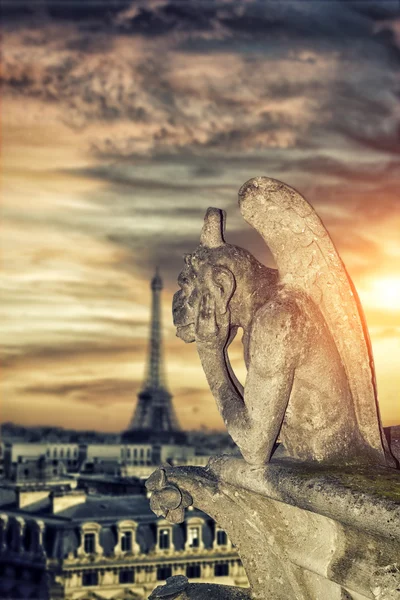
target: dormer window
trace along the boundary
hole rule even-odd
[[[199,527],[189,527],[188,530],[188,546],[192,548],[198,548],[200,544],[200,531]]]
[[[130,531],[126,531],[121,534],[121,548],[122,552],[132,552],[132,532]]]
[[[100,537],[101,525],[97,523],[93,522],[87,522],[81,525],[81,544],[77,551],[78,555],[79,556],[96,554],[101,556],[103,553],[103,549],[100,543]]]
[[[228,542],[228,540],[226,532],[222,530],[217,530],[216,535],[216,542],[218,546],[226,546]]]
[[[186,521],[186,535],[185,550],[195,550],[204,548],[204,543],[202,538],[202,534],[204,522],[203,518],[197,517],[189,517]]]
[[[232,548],[232,544],[227,535],[225,531],[218,526],[216,526],[215,535],[213,543],[213,548],[220,548],[222,547],[226,549],[230,549]]]
[[[136,537],[137,523],[132,520],[125,520],[117,522],[117,537],[118,535],[117,543],[114,549],[115,554],[118,555],[125,553],[130,554],[140,554],[140,546],[136,541]]]
[[[159,532],[159,548],[162,549],[169,549],[170,547],[170,530],[169,528],[167,529],[160,529]]]
[[[156,551],[165,554],[172,554],[175,550],[173,535],[173,528],[171,524],[165,519],[159,519],[156,524],[157,529],[156,542]]]
[[[86,554],[93,554],[95,551],[95,534],[93,533],[86,533],[84,536],[84,550]]]

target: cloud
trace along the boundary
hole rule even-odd
[[[80,381],[63,384],[53,384],[29,386],[20,390],[23,394],[34,395],[47,395],[59,397],[65,397],[74,401],[89,403],[99,407],[112,403],[113,398],[117,397],[119,403],[124,402],[128,402],[132,405],[132,393],[134,388],[131,381],[116,379],[99,379],[93,382],[84,382]]]
[[[2,253],[3,257],[2,306],[4,369],[2,388],[6,398],[2,419],[22,417],[37,422],[56,418],[62,422],[118,429],[127,426],[144,375],[150,303],[149,279],[156,264],[160,265],[165,282],[163,301],[168,379],[184,425],[222,424],[206,384],[194,346],[184,346],[174,335],[169,307],[184,253],[197,246],[205,210],[211,204],[228,212],[227,240],[248,249],[266,264],[274,263],[262,239],[244,223],[237,205],[237,189],[250,177],[264,174],[280,179],[299,189],[315,207],[327,227],[360,291],[381,272],[396,273],[400,255],[398,203],[400,97],[399,92],[399,11],[397,2],[279,2],[223,0],[162,0],[66,3],[51,1],[8,3],[4,18],[3,75]],[[394,342],[389,335],[398,318],[367,303],[367,316],[374,329],[380,365],[385,365],[385,352]],[[383,398],[391,398],[395,371],[385,369]],[[234,352],[235,366],[241,367],[240,352]]]
[[[75,130],[86,129],[89,148],[98,155],[119,157],[159,153],[228,154],[233,155],[271,148],[294,149],[312,144],[324,131],[330,138],[339,132],[348,143],[356,142],[377,150],[398,152],[397,79],[397,61],[391,62],[394,43],[377,34],[392,31],[389,26],[379,29],[379,13],[391,24],[392,11],[360,11],[341,2],[267,3],[254,1],[240,4],[233,2],[176,2],[158,1],[123,3],[106,12],[100,5],[97,14],[104,19],[89,28],[76,27],[73,10],[68,21],[53,3],[47,4],[53,19],[28,30],[26,21],[7,29],[4,57],[4,91],[58,104],[63,121]],[[232,34],[232,40],[228,35],[223,50],[189,49],[182,44],[183,32],[190,37],[196,31],[216,36],[215,21]],[[90,21],[94,12],[86,4],[79,12]],[[239,44],[244,39],[249,46],[247,51]],[[258,46],[249,50],[256,39]],[[360,119],[367,112],[369,119]]]

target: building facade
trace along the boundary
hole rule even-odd
[[[0,446],[1,452],[0,477],[12,481],[18,482],[39,481],[52,476],[58,477],[65,473],[86,473],[131,476],[146,478],[154,471],[154,467],[166,462],[172,465],[205,465],[208,457],[196,457],[194,448],[184,445],[172,444],[132,443],[100,444],[34,443],[4,443]]]
[[[0,507],[0,597],[8,600],[22,598],[83,600],[91,598],[114,599],[145,599],[157,585],[171,575],[184,574],[192,581],[202,581],[247,586],[247,579],[236,551],[225,534],[207,515],[197,510],[187,510],[184,524],[174,525],[152,514],[146,494],[115,496],[100,494],[88,494],[82,490],[46,490],[35,491],[31,489],[25,497],[20,493],[19,498]]]

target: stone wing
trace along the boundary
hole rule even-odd
[[[257,177],[246,182],[239,191],[239,202],[242,215],[247,222],[260,233],[274,256],[282,283],[302,290],[308,294],[319,307],[332,334],[346,370],[361,434],[371,449],[371,459],[376,462],[393,466],[393,461],[381,428],[372,351],[368,332],[361,305],[353,284],[326,229],[310,204],[294,189],[280,181],[265,177]]]

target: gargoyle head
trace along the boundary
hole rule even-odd
[[[173,318],[177,331],[177,336],[187,343],[195,342],[195,326],[200,304],[206,295],[210,296],[214,299],[216,310],[220,315],[229,313],[231,326],[244,326],[243,319],[248,311],[252,309],[252,302],[257,300],[257,294],[266,283],[270,285],[276,283],[277,275],[275,270],[267,268],[258,261],[245,249],[226,243],[224,236],[226,215],[224,211],[216,208],[209,208],[206,213],[200,240],[200,244],[194,252],[184,256],[185,265],[178,278],[178,283],[181,289],[174,295],[173,306]],[[242,302],[243,297],[247,299],[247,304]]]

